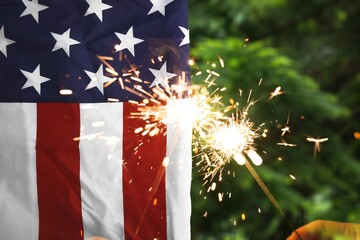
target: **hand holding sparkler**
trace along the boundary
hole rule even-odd
[[[297,233],[293,232],[286,240],[297,240],[299,239],[297,234],[299,234],[303,240],[332,240],[330,239],[353,240],[360,239],[360,224],[329,221],[320,220],[316,220],[297,229]]]

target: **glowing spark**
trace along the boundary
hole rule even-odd
[[[108,98],[107,100],[110,102],[118,102],[121,100],[114,98]]]
[[[210,74],[215,76],[218,77],[220,76],[220,74],[214,71],[211,71]]]
[[[100,132],[98,133],[91,134],[87,135],[83,135],[78,137],[73,138],[74,141],[79,141],[83,139],[90,140],[92,140],[99,136],[103,135],[104,133],[105,132]]]
[[[137,106],[138,102],[133,100],[129,100],[128,102],[134,104],[136,104]]]
[[[222,202],[224,194],[222,193],[218,193],[218,198],[219,202]]]
[[[314,158],[316,158],[316,153],[319,152],[320,152],[320,144],[326,141],[328,141],[328,138],[323,138],[319,139],[319,138],[316,139],[312,137],[309,137],[305,139],[310,142],[314,142]]]
[[[252,89],[250,89],[247,101],[248,104],[251,98],[252,90]]]
[[[261,134],[263,137],[267,137],[268,130],[266,129],[265,128],[262,134]]]
[[[169,157],[165,157],[162,163],[162,164],[163,167],[167,167],[169,163],[170,160]]]
[[[112,61],[115,59],[113,57],[107,56],[102,56],[98,55],[97,58],[98,56],[99,60],[104,61]]]
[[[118,79],[120,85],[123,90],[124,88],[124,83],[122,78],[120,76]]]
[[[277,143],[277,145],[279,145],[287,147],[295,147],[298,145],[294,144],[293,144],[285,142],[286,141],[282,139],[282,142],[281,143]]]
[[[109,69],[115,70],[114,69],[111,65],[111,64],[108,63],[108,61],[112,61],[115,60],[111,57],[105,56],[98,56],[98,59]]]
[[[223,59],[222,58],[218,56],[219,62],[221,67],[224,68],[225,64]]]
[[[286,133],[287,132],[291,133],[290,132],[290,127],[288,126],[286,126],[280,130],[282,131],[281,137],[283,137]]]
[[[290,127],[288,126],[290,118],[290,113],[289,111],[287,118],[286,124],[284,128],[281,129],[282,132],[281,137],[282,138],[287,132],[290,133]]]
[[[118,76],[119,75],[118,72],[117,72],[112,68],[106,67],[108,68],[105,68],[106,71],[114,76]]]
[[[72,95],[73,94],[72,90],[68,89],[62,89],[61,91],[60,89],[60,94],[63,95]]]
[[[274,91],[270,93],[270,97],[267,99],[270,100],[276,96],[283,94],[282,90],[281,92],[281,88],[279,85]]]
[[[141,83],[143,81],[141,79],[137,77],[131,76],[130,79],[137,82]]]
[[[360,132],[354,132],[354,138],[358,140],[360,139]]]

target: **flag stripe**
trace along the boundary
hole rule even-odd
[[[85,239],[89,237],[98,236],[108,239],[116,240],[124,239],[123,222],[124,222],[123,211],[122,176],[122,137],[123,129],[122,125],[123,107],[123,103],[116,103],[112,104],[80,104],[81,127],[80,142],[80,153],[81,165],[80,172],[83,220],[84,224]]]
[[[0,214],[3,220],[0,226],[0,232],[5,239],[81,239],[96,236],[100,236],[109,239],[172,239],[177,240],[190,239],[190,215],[191,211],[190,192],[191,170],[191,126],[179,124],[185,120],[169,121],[167,127],[162,126],[162,132],[154,137],[142,136],[133,132],[139,127],[144,127],[145,121],[131,118],[131,113],[137,111],[137,107],[127,103],[99,104],[64,104],[9,103],[0,105],[1,116],[0,121],[0,142],[4,150],[0,152]],[[166,168],[161,165],[166,155],[170,160]]]
[[[166,187],[167,219],[167,225],[168,239],[179,240],[191,239],[190,231],[191,203],[190,189],[191,187],[192,163],[191,147],[192,135],[192,128],[191,119],[187,116],[179,116],[180,118],[169,122],[167,126],[167,155],[169,159],[169,162],[166,169]],[[177,107],[174,109],[191,109],[186,107],[192,103],[188,100],[176,100],[169,104],[175,104],[182,107]]]
[[[79,134],[80,127],[79,104],[57,104],[39,103],[37,111],[37,132],[36,159],[39,213],[39,239],[83,239],[83,229],[81,211],[80,181],[79,179],[80,165],[78,141],[73,141]]]
[[[165,183],[165,169],[162,165],[166,152],[166,138],[165,134],[166,128],[162,132],[155,136],[151,137],[149,135],[141,136],[141,134],[137,134],[133,131],[140,127],[144,127],[144,120],[131,118],[131,113],[137,111],[137,107],[129,104],[124,104],[124,129],[123,152],[124,159],[123,176],[124,200],[124,217],[125,239],[166,239],[167,235],[166,230],[166,206]]]
[[[17,103],[8,104],[0,103],[0,144],[1,148],[0,155],[0,212],[1,220],[0,229],[1,239],[25,239],[34,240],[38,239],[38,207],[37,198],[36,175],[35,145],[36,135],[36,103],[25,104]]]

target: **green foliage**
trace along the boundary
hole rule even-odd
[[[336,95],[322,91],[319,85],[310,77],[300,73],[291,59],[279,53],[279,51],[259,41],[244,45],[243,40],[238,38],[228,38],[224,40],[210,39],[199,42],[190,50],[197,63],[192,72],[209,69],[217,72],[221,75],[216,82],[220,87],[226,86],[227,91],[223,93],[224,103],[232,98],[239,102],[240,107],[245,106],[249,91],[252,89],[252,99],[260,99],[250,110],[250,119],[258,124],[264,123],[269,132],[267,138],[259,139],[257,147],[259,152],[266,152],[263,156],[264,164],[256,169],[279,203],[288,218],[296,225],[303,224],[313,219],[321,218],[346,221],[355,219],[359,210],[352,208],[358,201],[360,181],[353,178],[360,174],[360,163],[351,155],[352,153],[338,135],[338,130],[331,127],[338,122],[344,122],[351,116],[351,112]],[[195,168],[193,184],[193,211],[192,225],[193,239],[285,239],[292,229],[266,197],[246,168],[230,163],[223,171],[221,182],[217,182],[216,190],[207,192],[208,185],[202,186],[203,182],[201,174]],[[315,137],[329,137],[329,141],[322,144],[321,153],[317,153],[316,159],[313,157],[314,145],[305,139],[310,136]],[[293,148],[279,146],[281,130],[286,124],[288,116],[291,133],[286,133],[284,141],[298,145]],[[271,99],[269,93],[279,86],[284,93]],[[210,65],[219,62],[219,56],[225,61],[225,68]],[[203,84],[204,78],[193,75],[193,83]],[[220,203],[218,196],[219,192],[225,196]],[[246,213],[246,221],[241,220],[242,213]],[[296,182],[290,178],[289,174],[296,176]],[[257,85],[262,78],[261,86]],[[238,92],[242,89],[242,97]],[[257,213],[260,207],[262,213]]]
[[[325,92],[321,92],[317,83],[309,77],[301,74],[294,68],[294,65],[290,59],[281,55],[273,48],[267,47],[260,42],[252,43],[245,47],[240,39],[233,38],[229,38],[225,40],[211,40],[205,41],[192,49],[192,55],[201,57],[200,61],[216,62],[219,56],[224,59],[226,66],[215,70],[219,72],[221,76],[217,83],[227,87],[229,95],[232,98],[239,95],[239,89],[252,90],[259,92],[259,96],[255,97],[268,98],[270,92],[280,85],[285,93],[282,97],[285,104],[278,104],[278,101],[268,101],[269,108],[277,108],[277,110],[281,110],[284,118],[290,106],[294,106],[291,110],[292,115],[299,116],[300,114],[321,120],[326,119],[337,119],[349,116],[349,110],[338,104],[339,100],[336,96]],[[201,83],[202,79],[197,79],[193,77],[194,82]],[[258,83],[261,78],[262,80],[261,87],[257,87]]]

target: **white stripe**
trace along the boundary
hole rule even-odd
[[[0,205],[0,239],[28,239],[33,240],[38,239],[39,220],[37,194],[36,165],[36,153],[35,149],[36,139],[36,104],[30,103],[0,103]]]
[[[174,113],[170,121],[167,126],[167,157],[169,157],[169,162],[166,169],[166,197],[167,219],[167,239],[172,240],[187,240],[191,238],[190,229],[191,203],[190,192],[191,181],[192,161],[191,149],[192,133],[191,117],[185,116],[189,113],[180,110],[185,109],[189,110],[188,106],[192,103],[187,100],[175,100],[169,107],[172,109],[170,114]],[[179,112],[175,113],[178,108]],[[178,114],[178,117],[174,116]]]
[[[102,103],[98,104],[80,104],[81,125],[80,142],[80,173],[82,204],[82,210],[85,239],[95,236],[99,236],[109,239],[124,239],[124,227],[122,180],[122,146],[123,124],[123,107],[122,103]]]

